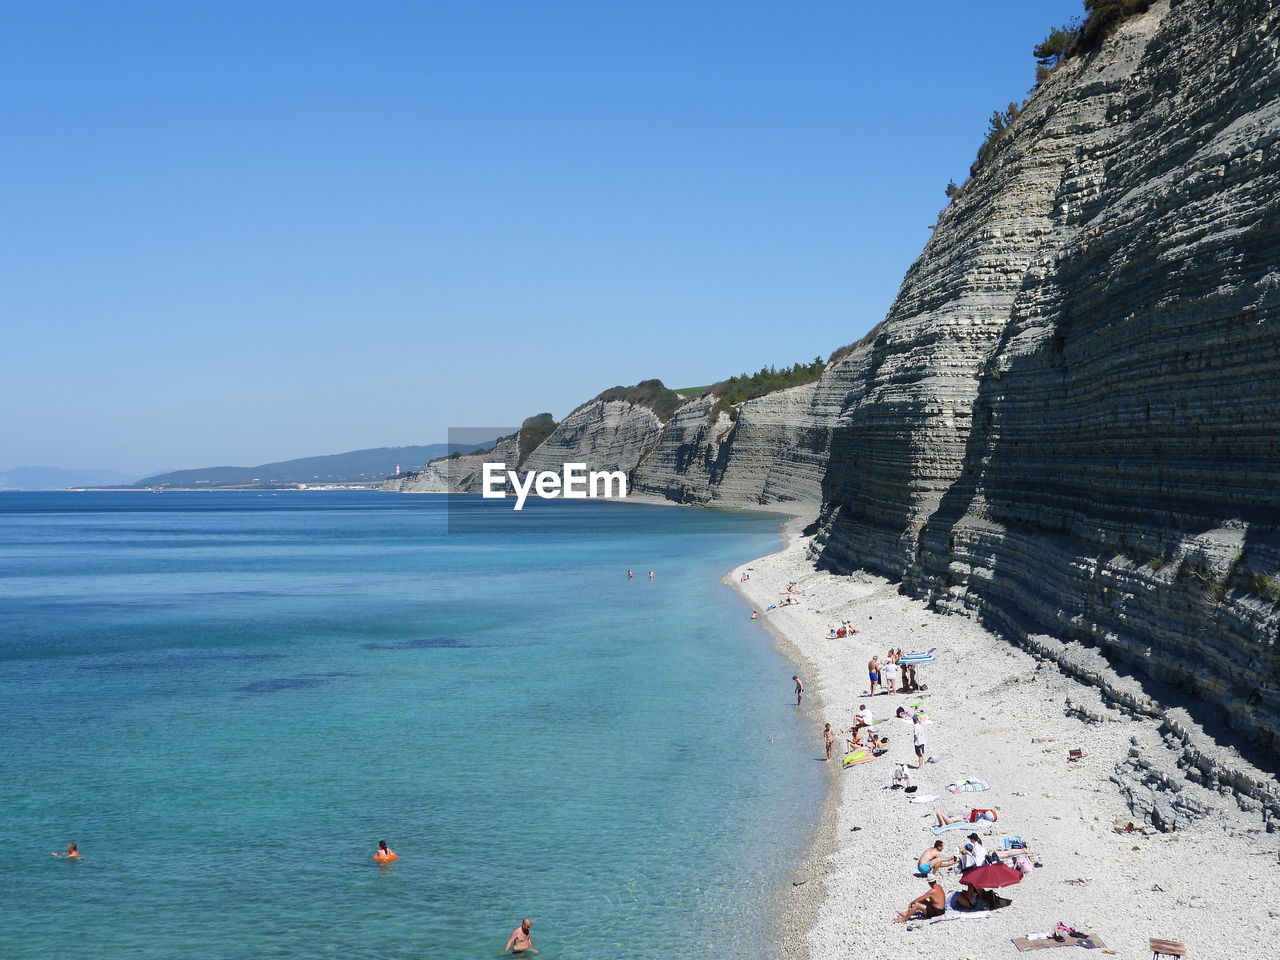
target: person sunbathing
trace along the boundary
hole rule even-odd
[[[936,880],[930,878],[928,891],[911,902],[903,912],[898,915],[894,922],[904,923],[912,919],[921,918],[927,919],[939,917],[945,914],[946,904],[946,893]]]

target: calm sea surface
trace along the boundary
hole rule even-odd
[[[0,494],[0,958],[423,958],[496,957],[521,916],[534,917],[534,940],[546,959],[769,957],[767,903],[809,841],[824,789],[816,728],[790,704],[790,667],[719,578],[728,567],[777,548],[777,518],[635,505],[531,502],[531,525],[554,516],[547,533],[501,532],[510,505],[464,497],[452,501],[482,533],[447,533],[444,497],[311,493]],[[381,838],[401,855],[385,869],[369,858]],[[86,860],[71,864],[48,854],[76,840]]]

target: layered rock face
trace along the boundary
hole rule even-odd
[[[626,401],[608,401],[596,399],[578,408],[563,420],[551,435],[528,456],[522,465],[523,470],[547,470],[559,472],[565,463],[586,463],[589,469],[633,472],[641,460],[655,445],[662,430],[662,424],[657,415],[648,407]]]
[[[482,492],[483,478],[483,464],[501,462],[507,470],[515,470],[520,462],[520,432],[500,440],[487,452],[440,459],[430,462],[419,472],[385,481],[380,489],[392,492],[411,493],[455,493],[478,494]]]
[[[722,411],[710,418],[715,401],[712,397],[696,398],[679,409],[668,423],[653,450],[643,459],[632,481],[632,490],[684,503],[748,505],[797,501],[818,502],[830,427],[812,412],[817,383],[781,390],[740,404],[735,420]]]
[[[941,222],[877,336],[827,376],[845,375],[850,390],[834,434],[826,481],[821,562],[833,567],[866,566],[903,579],[907,588],[944,606],[975,612],[1014,634],[1048,634],[1097,646],[1113,661],[1196,693],[1240,731],[1280,747],[1280,388],[1280,73],[1277,62],[1280,16],[1273,1],[1156,3],[1093,53],[1058,68]]]

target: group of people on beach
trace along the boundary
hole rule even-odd
[[[883,660],[873,655],[867,665],[870,688],[870,695],[919,692],[927,689],[927,685],[921,685],[917,676],[917,666],[913,663],[899,663],[906,655],[904,650],[891,648]]]
[[[964,815],[935,811],[936,830],[941,831],[960,823],[975,824],[963,843],[950,856],[942,839],[934,842],[915,859],[915,876],[925,880],[929,887],[894,918],[896,922],[943,917],[948,908],[948,895],[938,880],[940,871],[954,870],[965,887],[950,898],[950,906],[960,910],[990,909],[1010,903],[993,891],[965,881],[966,874],[988,864],[1008,863],[1024,874],[1032,870],[1034,855],[1018,837],[1005,838],[1006,849],[988,851],[976,829],[980,823],[997,821],[996,810],[975,809]],[[868,699],[884,694],[928,693],[928,684],[921,683],[916,671],[920,661],[932,661],[930,654],[907,654],[902,648],[890,648],[884,656],[872,655],[867,664]],[[839,735],[843,735],[850,754],[844,758],[846,767],[885,755],[889,738],[878,733],[870,704],[860,702],[849,729],[839,729],[826,722],[821,733],[825,760],[832,760]],[[897,707],[893,718],[910,724],[916,771],[923,770],[928,761],[928,728],[932,720],[920,702]],[[851,620],[845,619],[830,627],[828,639],[842,638],[858,633]],[[903,763],[895,765],[894,786],[905,785],[910,779],[910,765]],[[804,684],[797,674],[792,676],[797,706],[803,704]],[[794,581],[788,584],[779,605],[794,595],[803,595]]]

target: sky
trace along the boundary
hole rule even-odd
[[[942,207],[947,180],[964,181],[992,111],[1026,96],[1034,78],[1033,45],[1081,11],[1081,0],[972,0],[968,4],[623,0],[145,3],[7,3],[0,11],[0,67],[5,119],[0,164],[0,323],[0,469],[23,465],[111,469],[133,475],[445,440],[449,427],[511,426],[544,409],[558,418],[607,387],[657,377],[673,388],[702,385],[765,365],[807,361],[857,339],[882,318]]]

